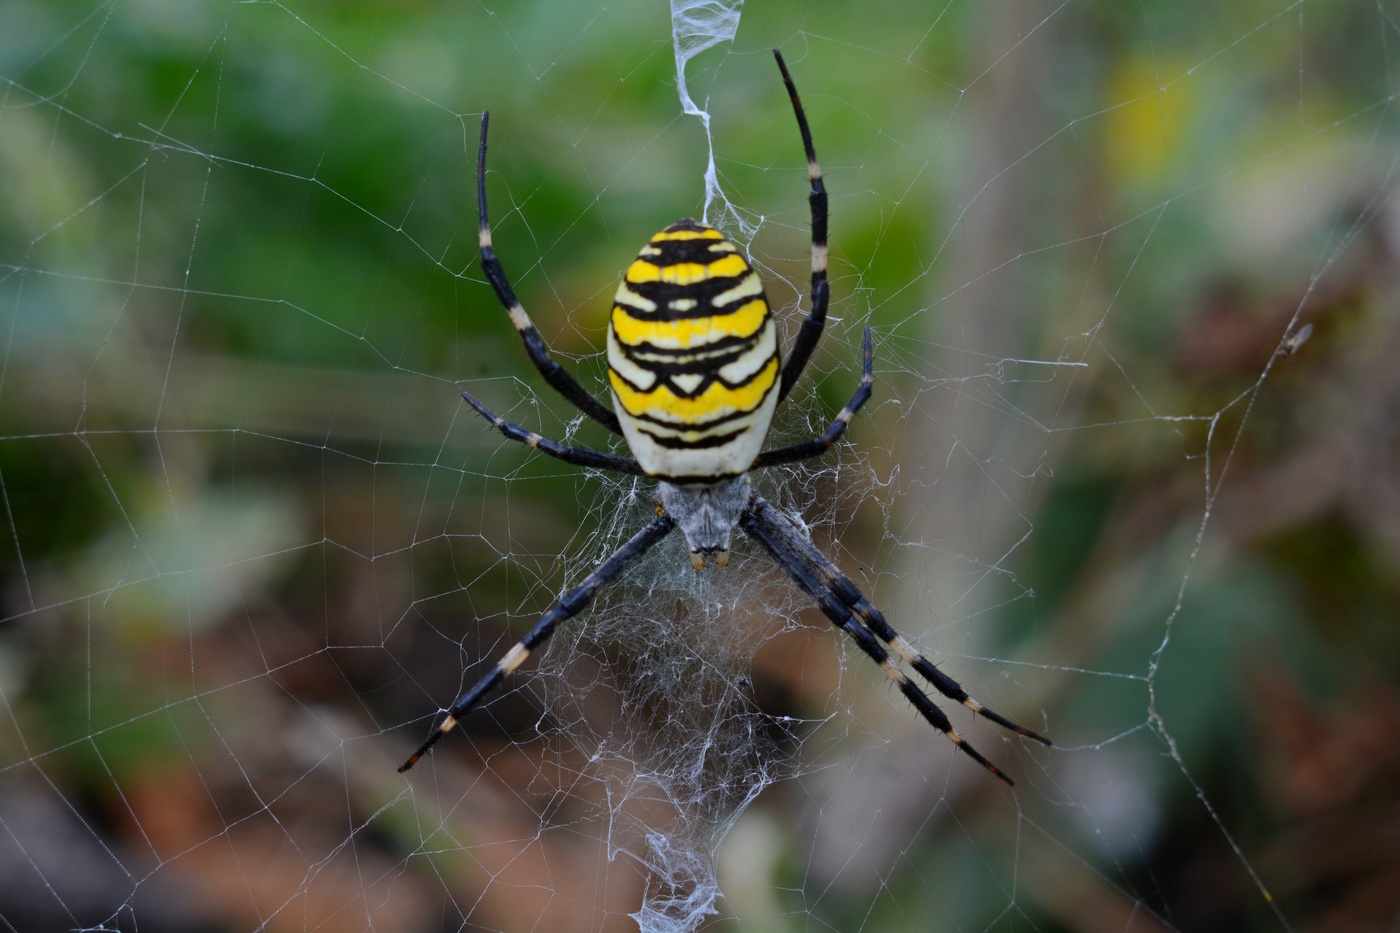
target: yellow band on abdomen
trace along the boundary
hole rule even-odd
[[[768,317],[768,307],[766,301],[760,298],[745,304],[726,314],[671,320],[641,320],[629,314],[625,307],[617,305],[613,308],[611,321],[614,332],[620,342],[632,346],[647,344],[661,349],[682,350],[704,345],[726,337],[746,338],[756,333]]]
[[[652,418],[680,425],[701,423],[732,413],[752,410],[758,406],[775,384],[779,366],[775,355],[749,382],[732,388],[716,381],[694,398],[678,397],[664,381],[649,391],[638,391],[613,372],[609,372],[610,382],[620,405],[630,416]]]

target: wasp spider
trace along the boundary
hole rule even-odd
[[[948,717],[898,664],[901,659],[939,693],[1015,733],[1048,745],[1048,740],[978,703],[894,630],[847,576],[812,544],[794,521],[751,490],[748,471],[817,457],[833,445],[872,392],[873,355],[870,328],[864,330],[862,379],[851,398],[819,438],[761,451],[775,409],[799,378],[822,332],[827,311],[827,198],[805,114],[782,55],[774,51],[801,134],[809,171],[812,254],[810,309],[785,360],[761,281],[739,249],[719,231],[685,217],[653,236],[628,268],[614,300],[607,340],[608,377],[615,410],[602,402],[553,359],[516,296],[493,249],[486,207],[485,166],[488,114],[482,117],[477,175],[481,268],[521,337],[529,357],[548,383],[589,417],[624,437],[634,458],[561,445],[497,416],[466,391],[462,398],[507,437],[571,464],[658,479],[657,517],[570,591],[466,693],[450,706],[439,726],[398,770],[405,771],[549,638],[558,624],[575,615],[674,528],[680,527],[697,570],[709,556],[725,567],[734,527],[742,528],[880,668],[926,720],[989,771],[1011,784],[1010,779],[956,733]]]

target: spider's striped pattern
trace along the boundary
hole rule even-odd
[[[589,417],[626,440],[634,458],[561,445],[495,415],[466,391],[462,398],[507,437],[571,464],[658,479],[657,516],[558,602],[475,685],[453,703],[438,726],[398,770],[406,771],[553,633],[558,624],[575,615],[673,529],[680,528],[697,571],[708,557],[725,567],[734,528],[745,531],[877,666],[923,717],[965,753],[1009,784],[1010,779],[965,741],[942,710],[899,664],[905,663],[939,694],[1018,734],[1048,745],[1048,740],[981,705],[895,631],[848,577],[812,544],[799,524],[751,491],[748,471],[810,459],[832,447],[870,396],[873,383],[873,352],[870,328],[864,330],[862,379],[848,402],[819,437],[780,448],[761,451],[775,409],[800,376],[824,328],[827,310],[827,196],[804,111],[782,56],[774,50],[803,142],[808,167],[812,244],[810,308],[784,361],[772,315],[760,280],[738,248],[715,229],[685,218],[653,236],[626,271],[613,305],[608,334],[609,381],[615,413],[554,360],[515,295],[493,248],[486,208],[485,163],[488,116],[483,113],[477,172],[479,232],[482,269],[545,381]]]
[[[752,464],[767,432],[778,397],[780,365],[776,329],[761,281],[734,244],[716,230],[685,217],[654,236],[629,267],[615,297],[608,334],[609,379],[624,437],[645,472],[677,483],[742,475]]]

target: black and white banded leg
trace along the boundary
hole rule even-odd
[[[567,447],[498,416],[467,392],[463,391],[461,396],[477,412],[489,421],[509,439],[519,442],[569,464],[596,468],[624,474],[643,475],[643,470],[635,459],[622,457],[586,448]]]
[[[863,371],[861,380],[851,398],[819,437],[791,445],[761,452],[750,469],[755,469],[807,460],[824,453],[840,438],[856,414],[871,396],[873,384],[873,350],[871,329],[867,326],[864,330],[863,347]]]
[[[398,769],[401,774],[411,768],[433,745],[454,728],[462,718],[528,658],[530,654],[551,636],[558,624],[575,615],[587,607],[600,591],[607,587],[674,528],[675,521],[663,513],[627,542],[576,587],[565,594],[558,604],[542,616],[528,634],[501,657],[489,672],[447,709],[445,717],[428,738]]]
[[[820,584],[860,618],[867,628],[883,641],[942,695],[963,705],[973,712],[1013,732],[1048,746],[1052,743],[1036,732],[1018,724],[974,700],[956,681],[941,671],[897,632],[851,580],[824,554],[813,546],[791,520],[765,500],[756,496],[750,507],[760,520],[773,527],[789,541],[794,552],[808,566]]]
[[[828,255],[828,199],[821,170],[817,160],[807,119],[796,88],[780,51],[773,50],[798,123],[808,167],[810,182],[809,200],[811,223],[811,276],[810,309],[800,328],[791,352],[783,367],[778,396],[779,404],[785,398],[802,373],[823,331],[829,302],[829,285],[827,279]]]
[[[573,375],[553,358],[526,311],[520,303],[493,248],[488,216],[485,182],[485,166],[489,112],[482,112],[477,170],[478,230],[482,269],[499,300],[506,309],[513,325],[522,339],[529,358],[548,384],[587,415],[614,433],[622,434],[620,424],[615,413],[579,383]]]
[[[780,567],[810,595],[833,623],[846,632],[913,704],[920,714],[977,762],[1010,785],[1015,782],[972,747],[953,727],[946,714],[903,672],[876,639],[885,643],[941,694],[1013,732],[1049,746],[1049,740],[974,701],[955,680],[940,671],[889,625],[882,615],[838,568],[808,541],[794,523],[762,498],[755,495],[740,520],[741,527],[760,543]]]

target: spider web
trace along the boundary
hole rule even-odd
[[[7,930],[1088,930],[1379,930],[1396,922],[1400,563],[1397,92],[1397,4],[1076,2],[676,5],[738,28],[713,46],[657,1],[395,6],[140,0],[79,4],[13,0],[0,8],[0,481],[6,539],[0,637],[0,921]],[[602,387],[604,312],[620,270],[655,229],[720,201],[719,223],[747,249],[792,335],[808,278],[807,168],[769,48],[782,47],[801,91],[832,197],[832,320],[807,375],[779,414],[771,444],[815,436],[856,385],[861,327],[875,329],[877,392],[840,446],[820,460],[755,476],[759,492],[796,516],[894,624],[979,699],[1056,741],[1043,750],[950,708],[956,727],[1018,782],[1009,790],[954,750],[742,539],[730,567],[692,571],[678,537],[660,546],[405,776],[394,771],[449,702],[652,512],[650,484],[568,468],[501,439],[455,399],[461,386],[511,419],[567,443],[621,449],[542,384],[475,265],[474,132],[482,109],[493,111],[489,184],[497,249],[546,340],[587,386]],[[703,119],[682,113],[676,69]]]

